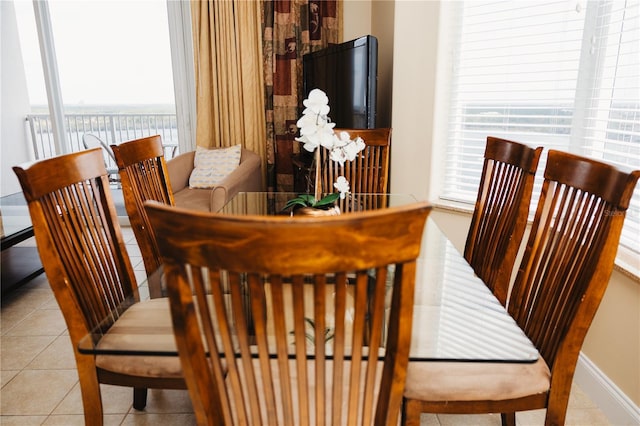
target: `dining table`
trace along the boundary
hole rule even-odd
[[[482,280],[476,276],[472,268],[432,218],[428,218],[423,231],[420,256],[417,260],[410,359],[414,361],[442,361],[532,363],[538,359],[539,354],[536,348],[503,306],[499,302]],[[163,356],[178,356],[169,315],[163,328],[156,324],[152,335],[142,322],[138,328],[135,322],[129,321],[125,327],[103,326],[86,336],[79,344],[79,352],[87,354]],[[286,202],[297,194],[278,192],[242,192],[233,197],[217,214],[234,215],[284,215],[295,216],[296,212],[284,208]],[[417,202],[416,198],[409,194],[393,194],[364,194],[352,195],[343,214],[355,214],[359,211],[397,206]],[[105,319],[105,325],[114,318],[126,315],[127,305],[135,303],[146,303],[130,300],[114,314]]]

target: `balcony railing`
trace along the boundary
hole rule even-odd
[[[104,113],[106,114],[65,114],[65,126],[67,141],[73,153],[85,149],[82,138],[85,133],[90,133],[100,138],[109,145],[156,134],[161,135],[163,144],[169,149],[165,149],[165,155],[171,159],[177,152],[178,135],[177,130],[176,115],[165,113],[135,114]],[[28,124],[35,159],[49,158],[57,155],[49,114],[33,114],[26,117]],[[105,160],[109,163],[111,159],[106,156]]]

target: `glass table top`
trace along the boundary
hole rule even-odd
[[[417,270],[410,358],[414,360],[446,361],[533,362],[538,358],[537,350],[511,317],[486,286],[474,273],[472,269],[432,219],[428,219],[423,235],[421,253],[417,262]],[[169,315],[160,323],[149,324],[128,322],[122,327],[113,327],[105,333],[98,331],[84,338],[79,348],[82,353],[105,354],[155,355],[177,355]],[[226,214],[291,214],[282,211],[282,207],[294,194],[240,193],[219,212]],[[134,304],[127,309],[122,316],[136,315],[135,311],[161,306],[168,307],[168,298],[149,300]],[[385,202],[391,205],[407,204],[417,201],[411,195],[387,195]]]
[[[284,209],[287,202],[298,195],[297,193],[279,192],[240,192],[229,201],[219,212],[226,214],[251,215],[291,215],[295,213],[290,209]],[[409,204],[417,201],[414,196],[407,194],[348,194],[346,200],[340,200],[336,203],[340,208],[341,214],[345,213],[361,211]]]

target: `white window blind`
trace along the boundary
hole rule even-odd
[[[604,160],[629,169],[640,169],[640,0],[614,1],[472,1],[462,4],[451,25],[454,32],[453,70],[450,99],[449,134],[442,199],[473,203],[476,195],[487,136],[496,136],[546,148],[540,163],[532,204],[537,202],[548,149],[557,149]],[[620,244],[640,254],[640,189],[635,190]]]
[[[593,69],[585,79],[585,85],[588,91],[585,97],[584,120],[576,124],[579,128],[574,132],[578,136],[576,143],[584,154],[632,169],[640,169],[640,1],[625,1],[598,2],[594,26],[585,31],[585,39],[590,42],[589,51],[592,64],[588,69]],[[631,205],[628,211],[621,240],[622,245],[640,253],[640,188],[636,188]]]

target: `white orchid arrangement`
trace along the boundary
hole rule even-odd
[[[304,194],[288,201],[284,208],[285,209],[298,205],[321,208],[330,206],[339,198],[344,199],[350,191],[349,181],[343,176],[339,176],[334,184],[334,186],[338,192],[330,194],[320,199],[319,176],[320,158],[318,148],[323,147],[329,151],[329,159],[343,166],[346,161],[353,161],[356,157],[365,147],[364,141],[359,136],[352,140],[348,132],[341,131],[338,135],[334,130],[335,125],[328,116],[330,110],[328,97],[321,89],[313,89],[309,94],[308,98],[303,101],[304,109],[301,118],[297,121],[297,126],[300,130],[300,136],[294,140],[304,144],[303,148],[310,152],[316,152],[314,157],[316,178],[315,179],[315,195]]]

